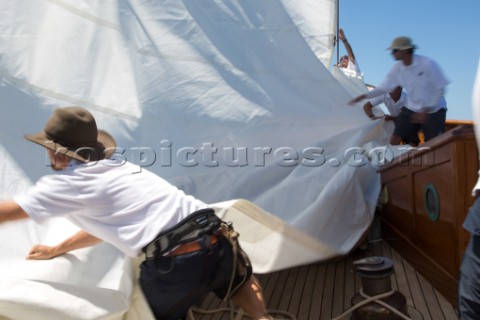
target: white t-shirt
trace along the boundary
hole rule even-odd
[[[350,77],[354,77],[362,79],[363,77],[359,68],[357,64],[349,60],[346,68],[339,67],[339,68],[346,76]]]
[[[390,92],[400,85],[409,94],[405,106],[412,111],[419,112],[424,111],[432,113],[446,107],[446,102],[444,96],[445,89],[449,82],[444,75],[437,63],[429,58],[418,55],[413,55],[413,63],[406,67],[402,61],[397,62],[391,69],[381,84],[367,94],[367,98],[372,98]]]
[[[42,223],[48,218],[63,216],[85,231],[113,245],[130,256],[134,257],[141,254],[141,249],[155,238],[161,231],[173,226],[194,211],[208,207],[204,203],[185,193],[158,176],[139,166],[121,160],[106,159],[94,164],[83,164],[73,161],[71,168],[42,177],[35,185],[25,192],[13,198],[35,222]]]
[[[386,106],[391,116],[397,116],[400,112],[401,108],[405,106],[405,103],[407,98],[407,94],[403,91],[402,90],[399,100],[395,102],[391,97],[390,94],[385,94],[381,96],[377,97],[374,98],[370,100],[370,103],[374,106],[380,105],[382,103]]]

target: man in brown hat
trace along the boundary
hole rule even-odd
[[[436,62],[427,57],[415,54],[416,45],[413,44],[411,39],[407,37],[402,36],[394,39],[390,47],[387,48],[398,62],[392,67],[381,84],[374,89],[353,99],[349,104],[354,104],[364,99],[370,99],[392,91],[399,86],[403,87],[408,95],[405,105],[398,116],[396,122],[397,127],[396,131],[401,137],[404,142],[415,146],[419,144],[418,131],[422,130],[426,141],[427,141],[439,135],[445,131],[446,107],[446,102],[444,96],[445,90],[449,82]]]
[[[236,252],[243,253],[227,235],[226,226],[205,203],[186,194],[163,179],[145,169],[139,172],[137,167],[121,157],[115,158],[115,141],[108,133],[97,130],[95,119],[88,110],[78,107],[67,107],[56,110],[47,122],[43,131],[25,138],[46,148],[54,174],[42,177],[33,187],[9,200],[0,202],[0,223],[19,219],[30,218],[39,223],[54,217],[63,216],[81,228],[79,232],[56,246],[35,245],[28,254],[27,259],[49,259],[72,250],[94,245],[104,240],[131,257],[146,256],[140,267],[140,285],[156,319],[179,319],[185,316],[188,309],[211,291],[221,298],[229,298],[254,319],[271,319],[266,311],[259,283],[252,275],[252,269],[245,255],[234,256]],[[234,265],[234,261],[244,261],[242,265]]]

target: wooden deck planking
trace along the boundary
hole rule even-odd
[[[345,290],[345,285],[341,286],[336,286],[333,296],[332,317],[336,317],[340,315],[344,312]],[[335,267],[336,265],[335,274],[335,284],[345,283],[346,259],[343,259],[336,262]]]
[[[409,285],[409,291],[411,295],[413,303],[411,305],[423,315],[425,320],[432,320],[422,291],[418,280],[417,273],[411,265],[407,263],[402,263],[405,270],[406,277]],[[394,254],[399,257],[398,253]],[[403,293],[408,295],[408,292]],[[432,319],[435,320],[437,319]]]
[[[280,309],[280,301],[282,296],[285,292],[284,288],[289,274],[291,269],[287,269],[289,270],[284,270],[279,272],[279,277],[277,282],[275,285],[275,289],[272,294],[271,299],[268,304],[269,308],[272,309]],[[282,306],[282,309],[286,311],[285,306]],[[291,293],[287,291],[289,295]]]
[[[305,270],[301,268],[293,268],[286,284],[285,289],[286,292],[291,292],[291,296],[286,295],[282,295],[279,306],[287,306],[287,311],[297,315],[300,302],[300,298],[303,292],[303,288],[305,284],[304,279],[306,275]]]
[[[344,299],[343,310],[347,310],[351,305],[351,299],[354,295],[356,292],[355,285],[356,277],[353,271],[353,263],[354,259],[353,255],[350,255],[345,258],[346,265],[344,285]]]
[[[324,287],[326,271],[326,264],[319,264],[315,266],[309,266],[316,269],[316,274],[314,290],[313,296],[306,299],[311,299],[311,307],[308,319],[320,319],[322,303],[323,296],[325,291]]]
[[[458,320],[455,309],[406,261],[383,240],[375,240],[370,242],[367,250],[358,250],[343,258],[335,261],[325,262],[264,274],[257,276],[263,288],[268,310],[286,311],[296,316],[298,320],[329,320],[341,314],[351,306],[350,301],[353,296],[361,287],[361,280],[353,271],[353,262],[364,257],[373,256],[384,256],[393,260],[395,265],[395,272],[392,276],[392,288],[401,292],[406,298],[409,311],[412,319],[439,320]],[[226,304],[210,293],[198,308],[212,310],[218,308],[225,308]],[[212,315],[203,315],[195,314],[195,319],[208,320],[225,320],[230,319],[230,314],[225,312]],[[278,319],[289,318],[281,314],[273,314]]]
[[[418,279],[423,295],[425,299],[426,305],[429,311],[429,313],[432,319],[440,319],[444,316],[440,305],[434,291],[433,287],[426,281],[424,277],[419,274],[417,274]]]
[[[298,273],[297,278],[294,284],[294,288],[292,293],[292,297],[289,302],[288,311],[293,314],[299,314],[300,307],[302,304],[302,297],[307,296],[306,291],[306,287],[307,283],[306,282],[308,273],[308,269],[307,265],[302,267],[298,268]],[[309,305],[308,300],[305,305]]]
[[[435,295],[436,295],[442,311],[444,315],[445,319],[457,319],[457,316],[456,311],[452,306],[440,293],[435,290]]]
[[[314,296],[315,284],[318,268],[310,267],[306,266],[301,268],[306,269],[306,273],[305,284],[302,296],[304,297],[299,306],[298,312],[297,314],[299,318],[308,319],[310,315],[310,311],[312,306],[312,299]]]

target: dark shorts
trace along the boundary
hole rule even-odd
[[[152,260],[145,260],[140,267],[140,283],[144,294],[154,314],[157,319],[182,319],[190,307],[203,299],[206,294],[213,291],[222,300],[227,293],[230,283],[233,266],[233,254],[231,244],[222,236],[218,236],[218,241],[209,247],[196,252],[170,257],[162,256]],[[237,277],[234,281],[234,288],[244,281],[246,277]],[[253,273],[250,267],[247,278]]]
[[[424,123],[413,123],[412,120],[417,113],[405,107],[403,107],[395,120],[395,129],[394,134],[402,138],[403,142],[409,144],[418,145],[420,141],[417,133],[421,130],[424,134],[425,142],[443,133],[445,129],[446,109],[441,109],[436,112],[428,114]]]

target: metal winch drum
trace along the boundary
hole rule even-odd
[[[371,257],[359,260],[354,262],[355,273],[361,278],[362,289],[353,296],[351,300],[352,306],[356,306],[366,302],[366,304],[355,309],[352,313],[351,320],[389,320],[406,319],[397,313],[398,312],[408,317],[406,299],[404,295],[397,291],[392,290],[391,276],[394,272],[394,265],[392,260],[385,257]],[[375,296],[379,296],[378,302],[375,302],[376,299],[367,303],[366,300]],[[384,303],[387,305],[382,305]]]

